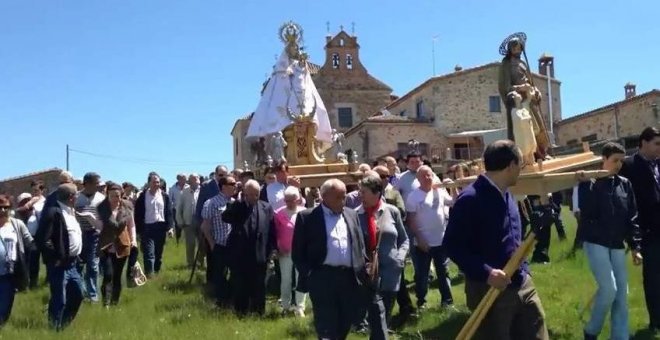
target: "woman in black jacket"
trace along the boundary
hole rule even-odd
[[[583,246],[598,287],[591,313],[591,317],[584,330],[584,339],[596,339],[601,330],[608,312],[611,310],[611,340],[629,339],[627,296],[627,274],[624,241],[631,248],[634,263],[638,266],[641,262],[640,247],[641,236],[637,221],[637,208],[631,183],[625,178],[618,175],[626,152],[620,144],[608,143],[602,149],[603,169],[609,171],[609,176],[594,180],[579,193],[580,216],[584,242]]]

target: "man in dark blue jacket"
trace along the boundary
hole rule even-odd
[[[642,232],[642,255],[644,259],[643,270],[643,281],[647,308],[650,320],[649,327],[652,332],[660,333],[660,130],[655,127],[648,127],[641,132],[639,139],[639,151],[634,155],[624,160],[620,175],[630,180],[632,184],[638,210],[638,222]]]
[[[488,145],[483,156],[486,172],[462,192],[455,203],[450,215],[443,243],[451,259],[464,272],[466,279],[465,286],[467,305],[473,311],[490,288],[494,287],[502,291],[484,320],[478,334],[493,339],[549,339],[542,305],[529,273],[527,263],[523,263],[510,277],[503,269],[521,243],[521,219],[516,201],[508,188],[516,184],[521,168],[521,152],[512,141],[502,140]]]

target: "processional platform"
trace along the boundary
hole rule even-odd
[[[517,195],[534,195],[545,196],[546,194],[568,189],[572,188],[581,178],[586,179],[598,178],[607,176],[609,172],[602,170],[587,170],[598,167],[602,161],[601,157],[595,155],[590,149],[588,143],[583,143],[583,152],[566,156],[562,156],[539,162],[529,165],[522,169],[516,185],[509,189],[512,194]],[[459,188],[467,186],[476,180],[478,176],[472,176],[464,177],[460,170],[457,178],[453,183],[444,185],[449,188]],[[484,172],[484,166],[479,164],[480,172]]]

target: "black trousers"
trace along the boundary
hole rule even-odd
[[[132,247],[128,258],[128,264],[126,272],[126,278],[127,282],[131,282],[133,278],[131,271],[132,268],[134,267],[138,260],[139,253],[139,249],[136,247]]]
[[[231,267],[231,273],[232,289],[234,304],[234,308],[237,314],[242,316],[251,313],[259,315],[265,314],[266,286],[265,280],[266,278],[266,263],[256,263],[256,261],[239,261],[240,263]]]
[[[339,339],[346,339],[352,325],[361,315],[362,308],[356,308],[363,304],[369,295],[358,283],[352,268],[345,268],[322,266],[312,271],[308,279],[309,295],[312,303],[314,318],[314,323],[318,338]]]
[[[210,276],[213,287],[213,293],[218,305],[228,305],[232,296],[229,281],[229,261],[227,247],[219,245],[215,245],[211,254],[210,259],[210,271],[211,271]]]
[[[649,316],[650,326],[660,331],[660,238],[650,239],[643,241],[642,247],[643,263],[643,283],[645,294],[646,304]]]
[[[118,258],[115,253],[110,253],[106,251],[103,251],[100,258],[101,265],[103,272],[102,291],[103,305],[117,304],[119,300],[122,288],[121,277],[123,270],[128,258],[126,257]]]
[[[401,275],[399,290],[396,294],[396,301],[399,306],[399,310],[400,314],[405,314],[412,313],[413,309],[413,306],[409,291],[408,291],[405,280],[405,269],[403,269]],[[384,301],[386,298],[384,295],[383,297]],[[390,311],[391,313],[391,306]]]
[[[39,249],[35,249],[28,252],[29,280],[29,289],[33,289],[37,288],[38,284],[38,280],[41,263],[40,264],[41,253]]]

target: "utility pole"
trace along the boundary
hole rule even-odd
[[[436,69],[435,50],[435,45],[438,38],[438,35],[436,35],[432,37],[432,62],[433,76],[437,75],[436,74]]]
[[[66,144],[66,171],[69,171],[70,167],[70,161],[69,163],[70,157],[70,153],[69,144]]]

